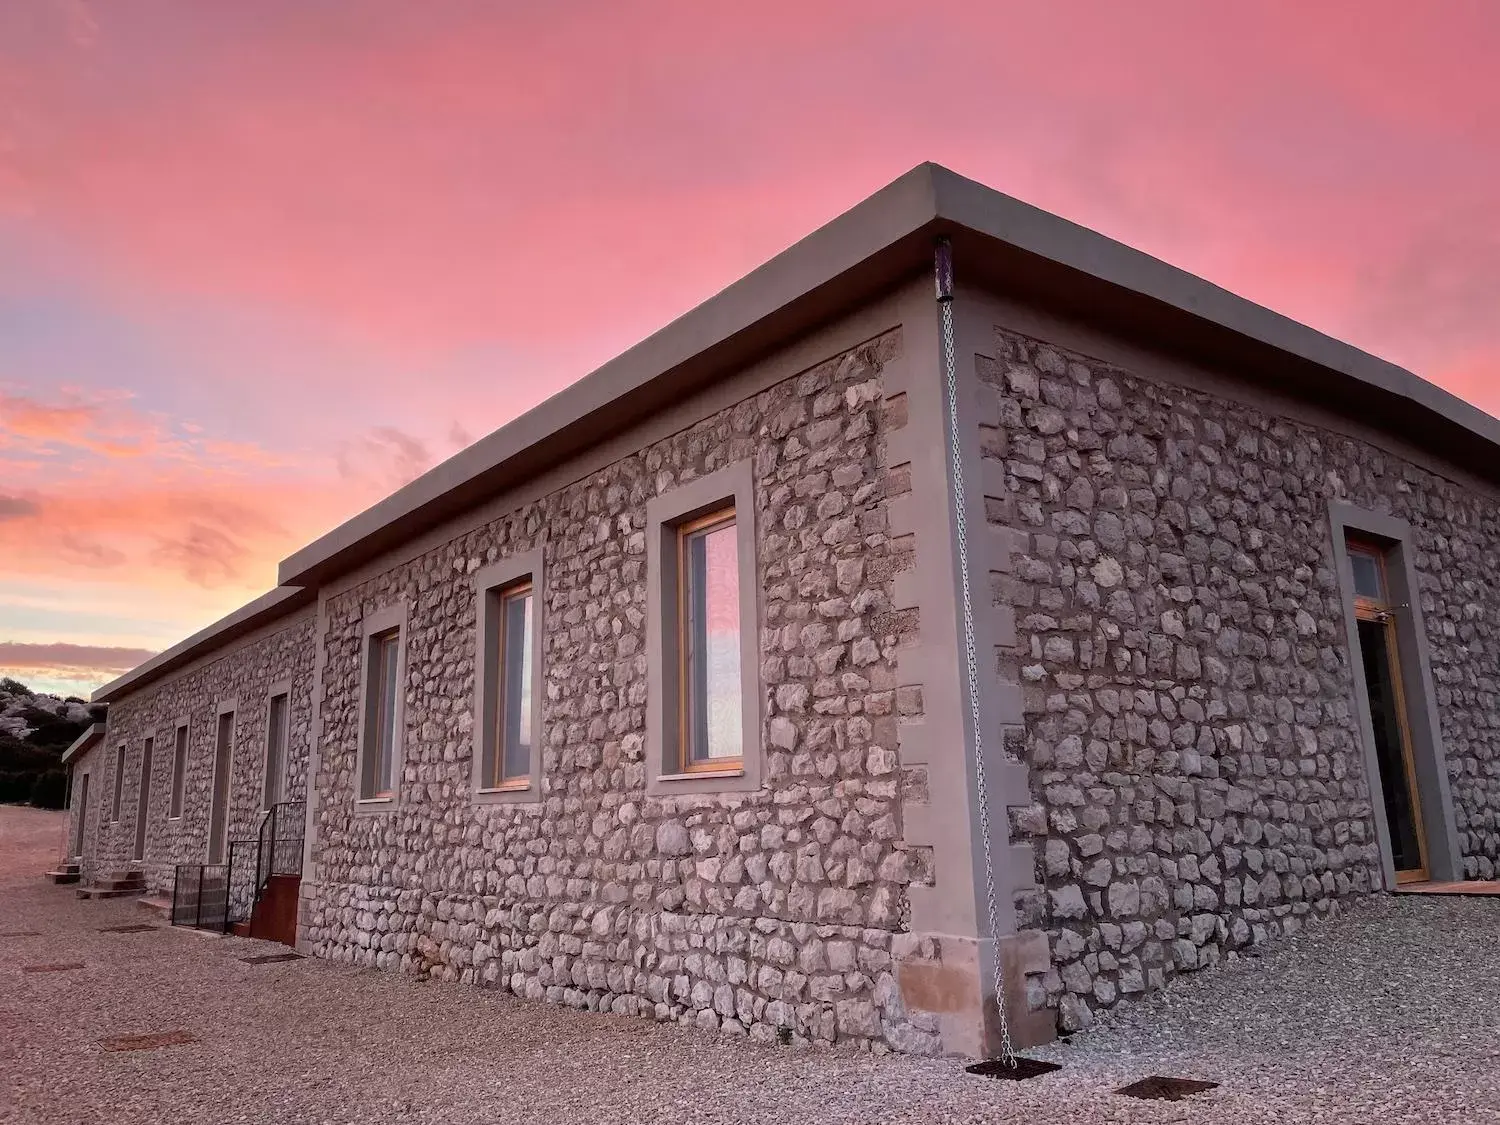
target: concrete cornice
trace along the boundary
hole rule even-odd
[[[65,766],[88,751],[102,739],[106,732],[106,724],[102,722],[95,722],[85,729],[79,736],[63,753],[59,763]]]
[[[95,703],[105,703],[142,688],[197,658],[289,613],[313,603],[316,591],[294,586],[279,586],[143,663],[124,675],[96,690],[90,700]]]
[[[958,284],[982,285],[1196,358],[1385,427],[1487,477],[1500,467],[1500,422],[1413,374],[1242,298],[1125,245],[934,165],[923,163],[639,344],[284,560],[278,572],[281,584],[316,586],[520,482],[674,400],[931,267],[931,238],[943,233],[953,240]]]

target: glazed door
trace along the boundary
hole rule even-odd
[[[1429,877],[1420,801],[1397,644],[1395,607],[1388,605],[1384,549],[1350,541],[1349,549],[1355,580],[1355,598],[1360,654],[1379,773],[1379,782],[1398,883],[1426,881]]]
[[[234,716],[233,712],[226,712],[218,716],[213,784],[211,799],[207,861],[210,865],[224,862],[227,811],[232,761],[232,739]]]
[[[145,853],[154,740],[149,738],[144,741],[141,764],[136,818],[134,859],[140,861],[144,859]]]
[[[88,808],[90,774],[84,773],[80,775],[75,801],[76,817],[74,825],[71,857],[81,857],[83,853],[86,819]]]

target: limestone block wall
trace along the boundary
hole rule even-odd
[[[219,702],[234,699],[237,705],[228,811],[228,841],[254,836],[263,798],[270,688],[280,681],[290,681],[286,787],[286,800],[303,800],[313,716],[313,610],[308,607],[275,622],[209,656],[109,704],[106,738],[75,769],[74,791],[78,792],[78,772],[89,770],[90,829],[84,851],[95,871],[142,867],[149,890],[170,895],[176,863],[206,861]],[[143,743],[147,735],[154,738],[144,865],[133,862]],[[190,721],[181,818],[169,819],[176,722],[184,716]],[[111,821],[118,745],[127,747],[119,820]]]
[[[976,373],[983,407],[995,420],[983,439],[988,474],[1002,481],[1007,500],[991,513],[1015,546],[1011,573],[996,581],[995,600],[1015,613],[1015,675],[1023,687],[1025,719],[1018,749],[1031,770],[1032,805],[1013,813],[1014,829],[1035,839],[1040,888],[1020,899],[1025,919],[1048,932],[1053,967],[1034,999],[1055,1008],[1064,1030],[1086,1026],[1098,1010],[1337,909],[1343,897],[1381,888],[1380,858],[1354,711],[1354,690],[1329,526],[1329,501],[1346,502],[1410,521],[1465,873],[1488,878],[1496,867],[1500,774],[1495,678],[1500,609],[1500,510],[1492,493],[1271,405],[1149,376],[996,327]]]
[[[892,958],[924,951],[909,925],[910,887],[934,881],[930,852],[903,839],[903,799],[924,783],[898,760],[899,726],[922,713],[921,682],[898,683],[898,653],[918,628],[916,607],[893,608],[893,581],[909,563],[913,544],[889,531],[888,503],[910,488],[909,474],[891,466],[887,439],[905,423],[905,393],[885,385],[904,360],[901,330],[892,330],[780,381],[550,493],[323,592],[317,830],[302,911],[299,946],[321,956],[446,980],[492,985],[526,997],[677,1021],[770,1040],[784,1027],[800,1038],[926,1052],[942,1049],[938,1017],[903,1004]],[[677,484],[745,459],[753,462],[756,536],[764,771],[760,790],[726,795],[647,792],[646,502]],[[541,799],[533,803],[476,804],[471,788],[476,602],[469,575],[485,564],[538,548],[544,557]],[[403,766],[395,810],[378,816],[354,811],[363,618],[397,603],[407,607]]]

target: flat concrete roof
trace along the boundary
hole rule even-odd
[[[205,654],[316,600],[316,590],[292,586],[279,586],[182,641],[144,662],[129,672],[96,690],[90,700],[95,703],[109,702],[146,686]]]
[[[956,285],[978,284],[1238,374],[1389,430],[1487,478],[1500,473],[1500,421],[1400,367],[1304,326],[1127,246],[930,163],[920,165],[634,347],[285,559],[278,570],[282,585],[316,586],[516,485],[701,386],[932,268],[932,240],[942,234],[953,241]]]
[[[66,765],[89,750],[102,739],[106,731],[106,724],[102,722],[97,722],[92,724],[82,732],[79,736],[63,753],[59,764]]]

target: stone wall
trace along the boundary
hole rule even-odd
[[[893,955],[924,953],[923,941],[907,932],[909,883],[931,880],[930,857],[904,843],[897,722],[921,713],[920,685],[897,692],[897,649],[916,628],[916,612],[891,609],[892,580],[910,555],[887,534],[887,499],[910,488],[906,473],[887,472],[886,436],[904,421],[904,398],[883,393],[883,370],[900,355],[901,333],[896,330],[783,381],[577,481],[345,588],[326,591],[314,874],[304,888],[301,947],[333,959],[507,989],[525,997],[683,1022],[769,1040],[785,1029],[800,1038],[929,1052],[940,1048],[937,1017],[904,1010],[893,974]],[[754,462],[764,767],[760,791],[726,795],[648,794],[646,784],[647,659],[646,501],[678,484],[744,459]],[[476,603],[469,576],[482,565],[538,547],[544,552],[542,795],[538,803],[477,804],[471,788]],[[382,816],[353,812],[363,618],[403,601],[407,608],[404,759],[396,809]]]
[[[306,608],[266,627],[209,658],[169,675],[109,704],[107,734],[79,766],[91,772],[89,801],[92,807],[84,853],[93,871],[108,871],[142,865],[149,891],[171,894],[175,863],[203,862],[206,857],[217,730],[217,704],[228,699],[238,700],[229,791],[227,840],[254,837],[263,798],[270,687],[279,681],[291,680],[285,799],[303,800],[313,714],[314,611]],[[133,863],[143,740],[154,737],[145,864]],[[189,719],[188,751],[181,818],[169,819],[176,721],[185,716]],[[111,822],[117,746],[126,745],[125,772],[119,820]]]
[[[1350,661],[1330,539],[1328,504],[1336,499],[1410,521],[1460,842],[1469,876],[1491,876],[1499,855],[1500,759],[1494,672],[1500,628],[1500,514],[1492,497],[1356,439],[1257,406],[1146,377],[997,328],[991,356],[978,364],[982,411],[999,420],[983,434],[984,455],[1005,481],[1007,500],[991,517],[1010,526],[1015,558],[994,594],[1016,614],[1015,677],[1024,687],[1026,723],[1016,749],[1030,767],[1034,805],[1012,812],[1013,830],[1035,840],[1040,889],[1018,903],[1027,924],[1048,930],[1053,966],[1032,999],[1055,1008],[1065,1031],[1088,1025],[1093,1012],[1337,909],[1342,898],[1381,886],[1379,851],[1355,718]]]

